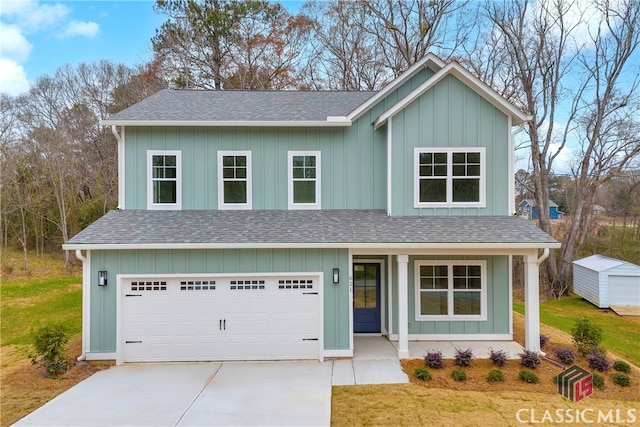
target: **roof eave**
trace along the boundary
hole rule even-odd
[[[353,123],[345,117],[332,117],[322,121],[209,121],[187,120],[129,120],[107,119],[101,121],[101,126],[126,126],[149,127],[349,127]]]
[[[149,243],[141,244],[137,243],[125,244],[91,244],[69,243],[63,245],[63,250],[145,250],[154,249],[158,250],[175,249],[298,249],[309,248],[378,249],[382,251],[389,250],[427,250],[431,249],[444,250],[496,250],[515,251],[541,249],[547,248],[555,249],[560,247],[560,243],[542,242],[502,243],[462,243],[458,242],[440,243],[398,243],[376,242],[367,243],[347,242],[298,242],[294,243],[270,242],[263,242],[259,243]]]

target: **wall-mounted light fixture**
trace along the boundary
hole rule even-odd
[[[333,282],[334,284],[338,284],[339,282],[339,268],[333,268]]]
[[[98,286],[106,286],[107,284],[107,271],[98,271]]]

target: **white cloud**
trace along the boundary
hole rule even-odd
[[[31,43],[29,43],[18,26],[14,25],[5,25],[0,22],[0,58],[5,58],[20,62],[26,61],[30,54],[33,47]]]
[[[59,34],[59,38],[65,38],[69,37],[78,36],[93,37],[99,33],[99,25],[96,23],[91,21],[85,22],[75,21],[75,20],[68,23],[65,27],[63,31]]]
[[[0,58],[0,92],[15,96],[27,91],[29,88],[29,82],[22,66],[13,61]]]
[[[58,3],[53,4],[49,3],[42,4],[32,0],[9,0],[4,2],[0,11],[0,16],[4,19],[10,20],[27,32],[32,32],[45,30],[58,24],[64,21],[71,11],[68,7]]]

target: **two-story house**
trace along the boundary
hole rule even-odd
[[[87,359],[113,359],[119,363],[134,361],[176,361],[318,359],[354,356],[354,333],[386,335],[397,344],[399,358],[407,358],[409,340],[512,340],[512,256],[525,256],[526,348],[539,351],[538,268],[550,250],[560,244],[526,220],[513,216],[514,170],[512,131],[528,118],[456,62],[446,63],[430,54],[378,92],[262,92],[163,90],[104,121],[117,137],[119,157],[119,209],[108,213],[63,245],[83,260],[83,351]]]

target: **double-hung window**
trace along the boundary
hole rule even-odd
[[[487,320],[487,296],[486,261],[479,260],[477,261],[416,261],[415,287],[416,293],[416,320]]]
[[[414,208],[447,206],[456,207],[485,207],[485,185],[486,175],[485,148],[415,148],[414,155]]]
[[[320,151],[290,151],[288,154],[288,209],[321,209],[320,163]]]
[[[152,210],[180,210],[182,206],[181,158],[181,152],[176,150],[149,150],[147,153],[147,209]]]
[[[218,151],[218,203],[219,209],[252,209],[251,151]]]

